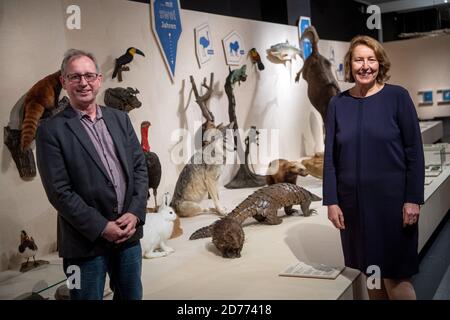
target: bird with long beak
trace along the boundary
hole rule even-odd
[[[20,254],[22,257],[27,259],[26,263],[25,264],[27,267],[30,258],[32,257],[34,261],[34,266],[37,266],[38,264],[35,259],[35,256],[38,250],[38,248],[33,238],[34,237],[29,237],[27,233],[23,230],[21,232],[21,241],[18,250]]]
[[[122,80],[121,72],[124,71],[128,71],[130,67],[126,66],[126,65],[133,61],[135,54],[138,54],[144,57],[145,57],[145,54],[140,50],[134,47],[131,47],[126,50],[125,54],[124,54],[115,60],[115,66],[112,77],[114,79],[117,75],[120,83]]]

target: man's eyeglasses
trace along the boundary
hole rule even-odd
[[[88,82],[92,82],[96,80],[98,78],[99,74],[95,73],[86,73],[84,74],[69,74],[65,77],[67,78],[69,82],[73,83],[77,83],[81,82],[82,76]]]

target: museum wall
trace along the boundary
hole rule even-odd
[[[265,52],[272,45],[286,41],[298,47],[298,35],[296,27],[185,10],[181,10],[182,32],[178,45],[175,79],[171,80],[156,40],[151,30],[150,10],[148,4],[119,0],[79,0],[75,1],[45,0],[37,2],[33,0],[5,0],[0,2],[0,51],[2,55],[0,71],[3,77],[0,87],[2,102],[0,117],[3,127],[7,126],[12,108],[23,94],[37,81],[58,69],[64,53],[68,48],[79,48],[95,53],[105,80],[97,101],[102,104],[105,89],[130,86],[139,90],[138,98],[143,105],[129,114],[136,132],[140,139],[140,122],[150,120],[149,140],[152,150],[158,154],[163,167],[162,177],[158,193],[159,204],[165,191],[172,193],[183,163],[174,163],[174,156],[185,142],[179,144],[178,128],[186,129],[192,138],[204,120],[191,89],[189,76],[193,75],[198,88],[203,78],[214,72],[215,92],[208,105],[216,118],[216,123],[228,123],[228,100],[223,88],[228,72],[221,40],[234,30],[242,37],[246,50],[255,47],[261,55],[266,70],[258,71],[248,58],[244,62],[247,66],[247,81],[235,86],[237,120],[240,128],[247,129],[254,125],[259,129],[271,130],[279,138],[266,140],[261,136],[259,151],[261,163],[253,166],[258,173],[265,173],[268,161],[276,158],[299,159],[323,150],[323,132],[320,115],[311,105],[307,97],[307,85],[303,79],[295,84],[294,77],[303,64],[300,58],[284,64],[269,62]],[[39,176],[29,180],[21,179],[7,147],[2,143],[0,147],[1,155],[0,204],[0,271],[18,264],[17,249],[22,228],[37,241],[41,255],[56,250],[56,213],[47,200]],[[448,37],[397,42],[385,44],[393,63],[391,82],[401,84],[409,89],[414,100],[419,98],[414,94],[418,89],[448,87],[448,62],[449,42]],[[215,55],[200,68],[195,55],[194,28],[204,23],[209,23]],[[130,71],[123,74],[123,83],[111,78],[115,60],[131,45],[145,52],[145,57],[137,56],[130,65]],[[333,62],[333,68],[337,69],[348,47],[346,42],[320,40],[319,51]],[[67,8],[71,3],[81,7],[81,30],[66,29]],[[237,165],[227,165],[219,181],[221,185],[227,183],[237,170]],[[342,91],[351,86],[339,81]],[[252,155],[257,153],[253,144]]]
[[[274,149],[265,157],[267,161],[277,158],[296,159],[323,150],[322,126],[319,113],[313,109],[306,95],[307,87],[303,78],[298,84],[293,81],[302,64],[301,58],[282,64],[276,64],[267,60],[265,52],[271,45],[286,41],[298,47],[298,36],[296,27],[222,16],[185,10],[181,10],[182,26],[183,30],[178,45],[175,80],[171,81],[155,38],[152,32],[149,5],[122,0],[72,1],[48,0],[43,1],[25,0],[21,1],[8,0],[0,2],[0,47],[2,54],[0,69],[3,79],[0,86],[2,105],[0,112],[3,127],[7,126],[12,108],[23,94],[37,81],[58,69],[64,53],[68,48],[78,48],[95,52],[105,79],[97,102],[103,103],[104,90],[111,87],[136,87],[141,93],[137,95],[143,106],[129,113],[136,132],[140,139],[140,123],[145,120],[150,121],[149,139],[152,150],[157,153],[163,165],[162,179],[158,191],[159,204],[164,192],[172,192],[183,164],[172,163],[171,152],[177,148],[178,137],[170,137],[179,128],[185,128],[193,136],[203,120],[191,89],[189,76],[193,75],[198,87],[205,76],[209,79],[210,72],[214,72],[216,92],[210,101],[210,109],[216,117],[216,123],[228,123],[228,100],[223,88],[228,72],[221,41],[229,33],[234,30],[240,34],[247,50],[254,47],[259,51],[266,69],[261,72],[246,58],[248,80],[235,87],[237,117],[240,128],[249,128],[252,124],[260,128],[278,130],[279,144],[278,153]],[[4,270],[18,263],[17,249],[20,239],[20,230],[25,229],[39,245],[40,255],[56,249],[56,212],[48,202],[40,181],[39,175],[27,181],[20,178],[15,164],[7,147],[2,143],[0,147],[2,156],[1,173],[0,218],[0,269]],[[215,54],[212,59],[200,68],[195,55],[194,28],[204,23],[209,23]],[[146,57],[136,56],[128,72],[124,72],[124,81],[120,83],[111,77],[115,58],[123,54],[129,46],[135,46],[144,52]],[[81,30],[70,30],[66,28],[66,7],[75,3],[81,7]],[[336,61],[342,58],[347,45],[341,42],[320,41],[320,49],[328,55],[334,47]],[[227,165],[220,181],[222,185],[228,182],[237,169],[237,165]],[[265,173],[265,165],[254,165],[259,173]],[[261,139],[260,151],[265,142]],[[272,139],[268,145],[276,145]]]
[[[407,88],[417,108],[420,119],[431,119],[435,117],[448,117],[450,114],[450,104],[438,104],[438,100],[442,100],[442,94],[438,95],[437,90],[450,88],[450,35],[432,37],[388,42],[384,44],[392,63],[391,76],[390,82],[400,84]],[[421,97],[417,92],[426,90],[433,90],[433,105],[420,106]]]

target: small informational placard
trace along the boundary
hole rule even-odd
[[[196,45],[196,53],[198,62],[200,66],[210,60],[213,55],[214,55],[214,51],[212,42],[212,38],[209,25],[205,23],[198,27],[194,29]]]
[[[322,264],[316,263],[311,263],[299,262],[297,261],[289,266],[279,274],[280,276],[299,277],[309,278],[332,279],[336,279],[337,277],[342,271],[346,267],[342,266],[338,267],[333,267]]]
[[[438,95],[442,95],[440,96],[443,98],[439,99],[438,104],[450,104],[450,89],[439,89],[441,90],[437,90]]]
[[[222,41],[227,65],[240,65],[241,61],[245,59],[245,55],[246,53],[243,41],[240,35],[235,31],[231,31]]]
[[[172,80],[175,74],[175,70],[177,50],[177,46],[182,30],[179,1],[177,0],[151,0],[152,28],[161,50]]]
[[[300,39],[304,31],[307,27],[311,26],[311,21],[310,17],[301,16],[299,19],[298,28],[299,35],[299,39]],[[312,52],[312,44],[310,40],[309,39],[305,39],[300,45],[302,49],[303,53],[303,59],[306,60]]]
[[[431,90],[425,90],[417,92],[420,97],[421,95],[421,101],[419,102],[419,106],[424,106],[433,105],[433,91]]]

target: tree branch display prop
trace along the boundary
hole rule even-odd
[[[192,75],[191,74],[190,79],[192,86],[192,87],[196,100],[196,101],[200,108],[203,116],[206,120],[208,122],[214,123],[215,119],[213,114],[209,109],[207,103],[207,102],[210,98],[212,96],[213,90],[214,73],[210,73],[210,78],[209,87],[206,83],[206,77],[202,83],[202,87],[206,88],[206,93],[202,95],[200,95],[198,89],[197,89],[195,81]]]
[[[241,163],[237,172],[233,179],[224,187],[231,189],[245,188],[265,186],[267,183],[266,175],[262,175],[256,174],[252,172],[249,166],[249,161],[250,145],[254,142],[257,146],[259,145],[258,140],[259,132],[257,131],[255,126],[252,126],[248,135],[245,140],[245,149],[244,164]]]
[[[236,113],[236,101],[234,93],[234,87],[235,83],[245,82],[247,77],[246,72],[246,65],[243,65],[241,68],[233,70],[229,69],[229,74],[226,79],[224,87],[228,100],[228,111],[230,123],[233,123],[234,139],[235,150],[237,150],[240,165],[238,171],[234,177],[225,187],[231,189],[264,186],[266,182],[265,176],[261,176],[254,173],[249,169],[248,162],[249,148],[251,143],[248,136],[245,141],[246,144],[243,162],[241,157],[243,148],[242,147],[239,135]],[[254,133],[257,135],[256,127],[251,127],[254,128]]]

